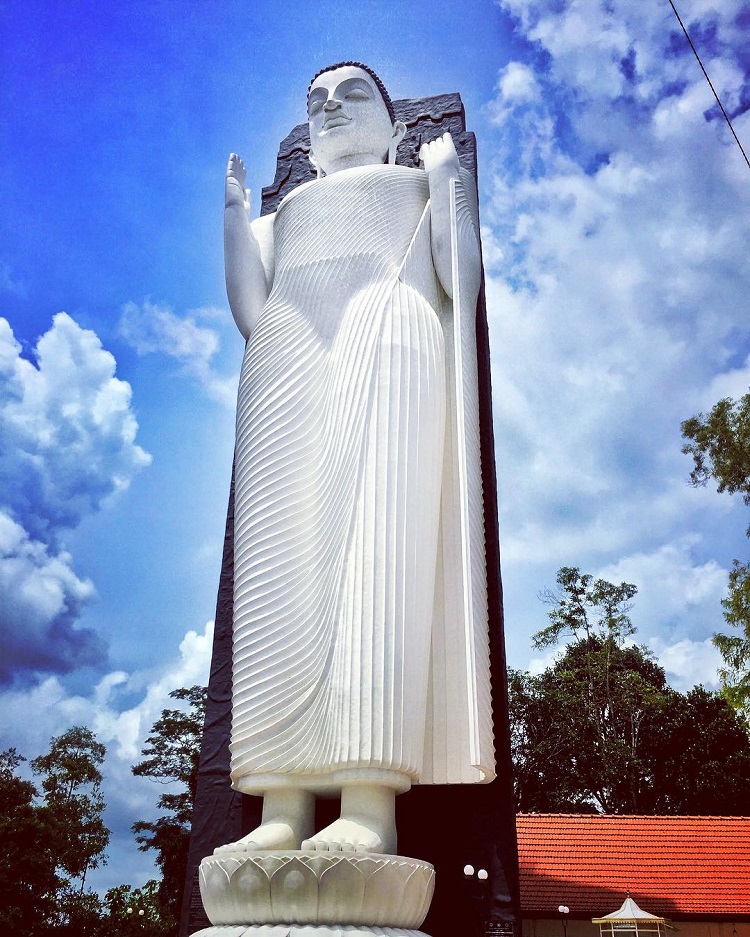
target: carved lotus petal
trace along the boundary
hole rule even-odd
[[[314,873],[298,856],[294,856],[275,871],[271,879],[271,900],[274,921],[303,922],[315,923],[317,916],[310,922],[311,907],[317,906],[318,882]]]
[[[351,919],[346,916],[352,908],[363,908],[366,878],[365,874],[358,864],[350,862],[343,858],[330,866],[322,873],[318,907],[318,921],[328,923],[342,922]]]
[[[271,886],[269,876],[261,863],[251,861],[243,864],[232,877],[233,899],[238,913],[242,913],[242,908],[249,906],[253,907],[253,919],[258,920],[272,920]]]
[[[325,872],[331,865],[331,857],[321,854],[310,853],[300,857],[305,864],[313,871],[319,881]]]
[[[270,882],[274,874],[288,862],[290,858],[289,853],[276,853],[268,851],[263,853],[250,854],[250,858],[260,866],[266,873]]]

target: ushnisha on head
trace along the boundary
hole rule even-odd
[[[396,119],[391,99],[381,81],[368,66],[354,62],[344,62],[330,66],[314,76],[308,91],[308,114],[311,145],[310,158],[320,177],[344,169],[360,166],[395,162],[396,150],[406,131],[406,126]]]

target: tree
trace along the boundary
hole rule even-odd
[[[561,659],[538,676],[514,673],[510,686],[510,700],[518,808],[524,811],[631,813],[648,812],[652,772],[649,762],[651,730],[668,694],[664,673],[641,647],[622,648],[594,637],[569,645]]]
[[[705,486],[710,479],[716,481],[718,492],[741,493],[745,504],[750,506],[750,391],[737,401],[727,398],[720,400],[706,416],[700,414],[681,423],[682,436],[687,440],[681,451],[693,457],[694,467],[690,474],[691,483],[695,486]],[[730,626],[738,630],[740,634],[716,634],[713,639],[725,662],[721,675],[725,696],[734,707],[743,712],[746,719],[750,724],[750,563],[744,564],[735,559],[729,578],[728,596],[722,601],[725,619]],[[750,526],[746,532],[750,537]]]
[[[578,567],[562,567],[557,574],[557,589],[544,591],[540,597],[547,604],[553,606],[548,616],[551,623],[532,637],[533,645],[539,649],[557,645],[563,637],[568,636],[579,642],[595,637],[604,642],[611,640],[620,645],[636,631],[627,614],[631,607],[630,600],[637,594],[637,588],[632,584],[623,582],[618,585],[581,573]]]
[[[86,877],[89,871],[106,863],[105,850],[109,840],[109,831],[101,818],[105,805],[101,789],[102,775],[100,769],[107,751],[87,727],[77,726],[51,740],[49,752],[31,761],[32,769],[41,779],[44,802],[41,808],[56,858],[61,884],[55,896],[57,925],[55,933],[81,937],[94,931],[99,919],[99,902],[95,894],[85,891]]]
[[[57,873],[57,864],[46,816],[35,803],[37,792],[33,784],[18,777],[17,770],[24,758],[12,748],[0,754],[0,929],[3,933],[33,935],[40,933],[45,922],[53,916],[56,907],[55,896],[64,883]]]
[[[168,813],[153,822],[139,821],[132,826],[141,850],[155,849],[157,853],[156,861],[162,873],[158,894],[162,918],[175,933],[179,923],[183,889],[187,865],[191,819],[196,788],[200,745],[207,692],[206,687],[195,686],[175,690],[169,694],[171,698],[187,702],[188,710],[165,709],[153,726],[142,751],[143,759],[132,768],[134,775],[149,777],[165,784],[177,784],[179,790],[162,794],[157,801],[158,808]]]
[[[119,885],[107,891],[104,900],[107,911],[107,917],[102,928],[100,937],[125,937],[130,934],[140,937],[167,937],[169,928],[162,919],[159,909],[160,905],[158,893],[160,884],[155,880],[150,880],[141,888],[134,888],[128,885]]]
[[[637,593],[630,583],[613,584],[584,575],[576,568],[562,568],[558,575],[558,591],[544,593],[544,600],[556,602],[549,614],[552,625],[534,635],[535,644],[549,646],[556,635],[574,637],[558,661],[536,676],[511,671],[509,693],[517,807],[522,811],[632,813],[741,813],[750,799],[750,742],[733,710],[722,697],[697,688],[685,696],[668,687],[664,672],[645,648],[623,644],[635,631],[625,606]]]
[[[657,795],[653,805],[662,813],[705,815],[746,815],[750,798],[750,741],[739,716],[722,695],[710,692],[699,686],[684,694],[671,691],[659,721],[652,728],[652,740],[654,771],[658,773]]]

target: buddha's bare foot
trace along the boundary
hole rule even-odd
[[[359,821],[342,817],[312,837],[302,842],[302,850],[325,852],[348,852],[391,853],[395,847],[395,828],[392,837],[383,838],[382,831],[373,828],[367,821]],[[389,845],[387,838],[392,839],[393,845]]]
[[[299,849],[301,841],[310,835],[313,829],[314,807],[314,798],[311,793],[293,788],[281,788],[266,793],[264,799],[261,825],[238,841],[216,848],[213,854],[267,850]]]
[[[250,833],[235,842],[216,848],[213,854],[219,854],[227,852],[240,852],[262,850],[294,849],[299,848],[299,841],[296,837],[292,824],[281,819],[262,824]]]
[[[381,785],[355,785],[342,788],[341,817],[302,843],[302,850],[326,852],[368,852],[392,854],[396,851],[395,802],[395,790]]]

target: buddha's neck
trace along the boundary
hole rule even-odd
[[[332,161],[326,166],[324,172],[327,177],[337,172],[347,169],[372,165],[382,165],[385,161],[376,154],[372,153],[370,154],[351,154]]]

